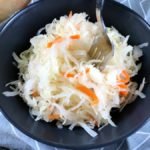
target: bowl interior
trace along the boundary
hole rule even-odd
[[[147,83],[144,89],[144,93],[147,95],[146,99],[142,100],[139,98],[133,103],[129,105],[120,113],[114,115],[113,119],[117,125],[116,128],[109,126],[105,127],[99,134],[96,138],[92,138],[82,129],[76,128],[72,131],[68,130],[67,128],[59,129],[54,124],[46,123],[42,121],[35,122],[29,115],[28,108],[25,104],[20,97],[13,97],[7,98],[1,94],[2,92],[10,89],[5,87],[5,84],[9,82],[17,79],[17,74],[18,70],[16,68],[12,63],[13,62],[12,53],[15,52],[18,54],[30,46],[29,39],[35,35],[38,29],[44,26],[49,23],[55,18],[59,18],[60,16],[68,14],[71,9],[74,13],[79,12],[86,12],[89,16],[91,21],[95,21],[95,2],[90,0],[59,0],[59,3],[55,0],[42,0],[30,6],[16,15],[9,21],[0,34],[0,102],[0,106],[4,114],[15,126],[26,134],[42,142],[55,146],[67,148],[91,148],[98,147],[110,144],[127,136],[132,133],[140,127],[146,120],[150,114],[149,108],[150,104],[150,87],[149,83],[150,75],[150,71],[149,67],[150,61],[150,46],[143,49],[144,56],[141,58],[142,64],[142,68],[138,75],[136,79],[139,84],[145,76]],[[115,2],[111,1],[106,1],[105,7],[103,12],[104,20],[107,26],[113,26],[119,30],[123,35],[131,35],[129,42],[133,45],[137,45],[142,43],[149,42],[150,44],[150,29],[148,25],[138,16],[127,8]]]

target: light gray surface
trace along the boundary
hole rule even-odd
[[[150,0],[115,0],[123,4],[137,12],[140,16],[142,16],[150,25]]]
[[[21,132],[17,129],[10,123],[8,122],[1,112],[0,113],[0,146],[10,148],[11,150],[15,149],[16,150],[57,150],[57,148],[51,147],[44,144],[38,142],[32,139]],[[132,135],[126,140],[122,141],[119,143],[118,144],[103,148],[99,148],[99,150],[144,150],[149,150],[150,148],[150,120],[147,121],[147,122],[142,128]],[[150,25],[150,0],[117,0],[117,1],[122,3],[130,8],[134,10],[146,20]],[[36,0],[32,0],[34,1]]]

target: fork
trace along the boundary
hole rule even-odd
[[[90,57],[90,59],[102,60],[99,63],[95,64],[97,67],[102,66],[104,67],[107,63],[109,59],[113,56],[114,50],[113,51],[113,46],[106,32],[106,28],[104,24],[103,17],[102,19],[101,13],[103,8],[104,2],[104,0],[96,0],[96,15],[99,27],[99,30],[101,34],[99,34],[95,36],[91,47],[88,53]]]

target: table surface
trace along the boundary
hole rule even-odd
[[[54,147],[48,146],[39,142],[38,142],[33,139],[32,139],[21,132],[17,129],[9,122],[6,119],[2,114],[0,111],[0,140],[0,150],[2,149],[1,147],[8,149],[23,150],[55,150],[59,149]],[[125,140],[121,141],[120,143],[116,143],[110,146],[105,147],[96,149],[93,150],[149,150],[150,148],[150,119],[149,119],[146,124],[135,133],[129,137]],[[150,24],[150,0],[115,0],[127,6],[135,11],[140,15]],[[36,1],[37,0],[32,0],[32,2]]]

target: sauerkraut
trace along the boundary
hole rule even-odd
[[[139,47],[134,47],[128,44],[129,36],[125,37],[118,32],[114,27],[107,28],[107,33],[114,47],[114,55],[108,62],[106,66],[102,69],[95,65],[103,60],[92,60],[89,58],[88,51],[89,51],[95,36],[99,35],[99,26],[97,22],[93,23],[87,20],[87,13],[80,13],[78,14],[62,16],[59,20],[54,19],[52,23],[46,25],[45,29],[46,33],[35,36],[30,40],[31,46],[29,49],[21,53],[19,57],[13,52],[13,56],[17,64],[19,71],[19,76],[17,81],[14,81],[8,84],[12,88],[12,92],[3,92],[7,96],[11,96],[20,95],[27,104],[29,106],[31,115],[34,116],[36,121],[41,119],[47,122],[57,121],[57,125],[60,129],[64,126],[69,126],[70,131],[76,126],[80,126],[89,134],[94,138],[98,133],[94,130],[94,126],[100,128],[104,125],[109,124],[115,126],[111,118],[110,112],[112,108],[117,108],[121,109],[126,105],[134,100],[136,96],[145,97],[145,96],[142,92],[145,82],[145,78],[138,90],[138,84],[132,81],[132,79],[138,72],[141,67],[141,63],[136,63],[142,55],[142,52]]]

